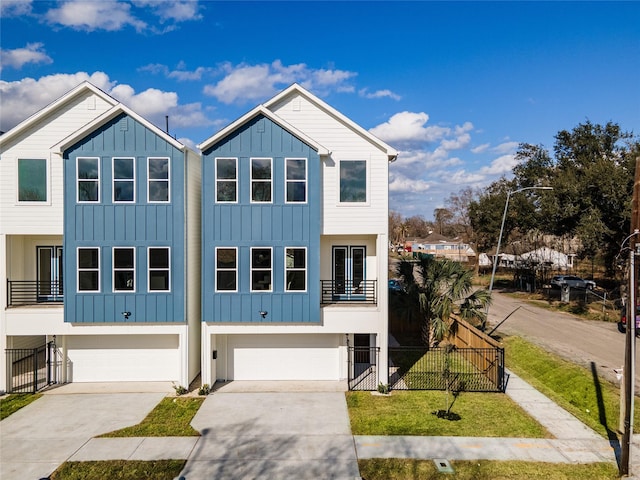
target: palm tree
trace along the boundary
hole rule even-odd
[[[397,274],[403,279],[407,293],[408,307],[419,311],[421,319],[421,332],[423,344],[433,347],[443,340],[449,331],[451,315],[455,313],[465,320],[472,322],[476,320],[483,322],[486,316],[486,307],[491,303],[491,297],[489,291],[482,289],[474,290],[472,284],[473,271],[465,269],[461,263],[448,259],[437,259],[431,256],[423,255],[415,262],[404,260],[397,266]]]

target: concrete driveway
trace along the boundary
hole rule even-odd
[[[94,436],[139,423],[160,401],[169,392],[164,388],[160,391],[140,393],[68,393],[74,391],[63,388],[54,390],[0,422],[0,478],[9,480],[14,479],[37,479],[49,476],[58,466],[64,462]]]
[[[314,391],[265,392],[255,391],[239,392],[222,388],[208,397],[191,423],[202,435],[191,454],[181,475],[187,480],[207,479],[292,478],[301,479],[351,479],[359,477],[354,441],[351,433],[344,391]]]

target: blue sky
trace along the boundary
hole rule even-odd
[[[390,168],[390,208],[406,216],[419,215],[431,219],[435,208],[442,207],[450,195],[468,187],[482,187],[512,171],[517,144],[524,142],[553,147],[555,133],[588,120],[594,123],[616,122],[625,130],[640,134],[640,2],[314,2],[238,2],[138,0],[124,1],[55,1],[1,0],[0,130],[6,131],[81,82],[87,79],[162,128],[169,114],[171,134],[192,147],[295,81],[400,151],[400,157]]]

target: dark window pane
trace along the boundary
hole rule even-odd
[[[98,271],[80,271],[78,275],[78,282],[79,280],[78,289],[80,291],[94,291],[98,290]]]
[[[79,201],[98,201],[98,183],[95,181],[78,181],[78,197]]]
[[[169,272],[165,270],[160,270],[158,271],[151,271],[149,277],[150,275],[149,283],[149,290],[158,291],[165,291],[169,290]]]
[[[218,270],[216,278],[216,286],[217,290],[230,291],[236,291],[236,274],[235,270],[219,271]]]
[[[95,158],[78,158],[78,179],[98,179],[98,171],[99,159]]]
[[[217,259],[216,266],[217,268],[234,269],[236,268],[236,249],[217,249]]]
[[[129,248],[123,248],[119,249],[114,249],[114,268],[133,268],[134,264],[134,250]]]
[[[252,249],[252,268],[271,268],[271,249]]]
[[[286,252],[286,268],[306,268],[306,251],[303,249],[293,248],[289,248]]]
[[[133,290],[134,286],[134,276],[133,271],[127,271],[114,271],[114,290]]]
[[[291,271],[287,273],[287,284],[286,286],[287,290],[300,291],[305,290],[306,284],[305,286],[306,272],[304,271]]]
[[[271,202],[271,182],[252,182],[252,200],[258,202]]]
[[[340,164],[340,202],[366,202],[366,161],[342,161]]]
[[[149,268],[169,268],[169,250],[166,248],[149,248]]]
[[[113,159],[113,171],[114,179],[134,179],[134,164],[133,159]]]
[[[155,201],[160,202],[169,200],[169,183],[166,181],[149,181],[149,201]]]
[[[42,159],[18,159],[18,180],[19,186],[18,201],[47,201],[47,193],[46,160]]]
[[[306,202],[306,182],[287,182],[287,202]]]
[[[288,159],[287,162],[286,176],[287,180],[306,180],[306,160],[302,159]]]
[[[114,181],[114,201],[119,202],[130,202],[134,200],[134,183],[130,181]]]
[[[271,290],[271,270],[264,271],[260,270],[261,271],[252,271],[252,290]]]
[[[216,201],[221,202],[235,202],[237,198],[236,195],[236,181],[218,181],[217,184],[217,192]]]
[[[254,180],[271,180],[271,159],[251,159],[251,178]]]
[[[149,179],[169,179],[169,163],[168,159],[157,159],[151,158],[147,161],[149,162],[148,166],[149,172]]]
[[[90,248],[92,249],[78,249],[78,268],[84,269],[89,268],[98,268],[98,249]]]
[[[231,179],[235,180],[237,178],[236,173],[236,159],[217,159],[217,163],[216,176],[217,179]]]

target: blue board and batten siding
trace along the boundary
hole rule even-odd
[[[203,153],[203,267],[202,274],[203,296],[203,321],[227,323],[320,323],[320,290],[319,286],[321,209],[321,162],[317,151],[266,117],[259,115],[225,137]],[[238,158],[238,202],[233,204],[215,203],[215,158]],[[238,258],[237,292],[215,292],[215,251],[216,247],[236,247]],[[272,203],[264,204],[250,203],[250,158],[272,158]],[[285,203],[285,158],[307,158],[307,203]],[[307,290],[303,292],[285,292],[285,251],[286,247],[307,247]],[[250,279],[250,247],[272,247],[272,292],[251,292]],[[268,312],[264,319],[260,314],[261,310]]]
[[[65,296],[65,322],[80,323],[128,323],[185,322],[185,198],[184,194],[185,176],[185,153],[132,118],[123,114],[99,128],[64,152],[64,253],[65,292],[73,293]],[[77,203],[76,162],[77,157],[100,157],[100,203]],[[114,204],[112,200],[113,177],[112,157],[135,157],[135,203]],[[147,157],[169,157],[170,185],[170,203],[149,203],[147,199]],[[100,269],[99,273],[100,291],[96,293],[77,292],[77,247],[100,247]],[[135,292],[113,292],[112,283],[113,268],[112,247],[135,247]],[[153,246],[170,248],[170,292],[148,292],[147,250]],[[127,320],[121,312],[132,312]]]

